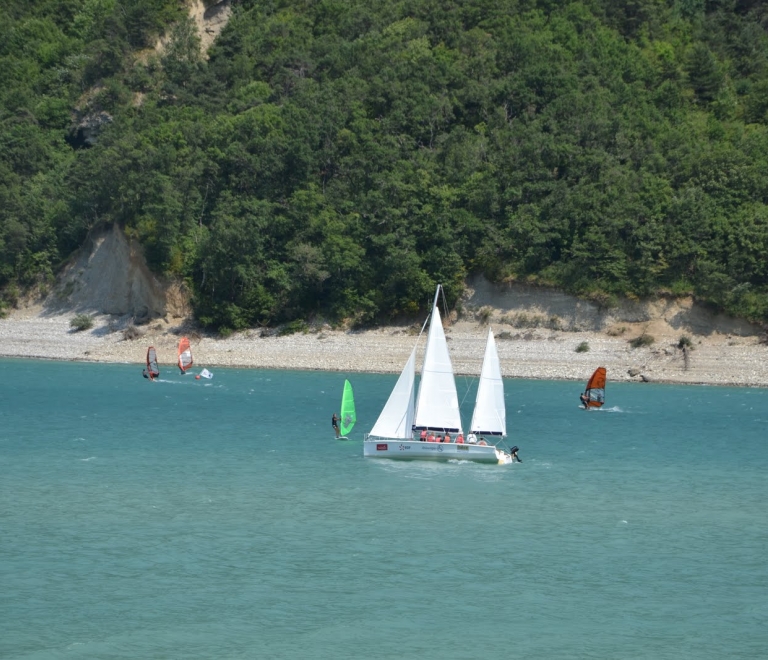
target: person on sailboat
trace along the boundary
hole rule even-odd
[[[340,437],[339,420],[340,419],[336,413],[334,411],[332,418],[332,426],[335,432],[336,439]]]
[[[467,443],[470,444],[476,444],[477,442],[477,438],[475,434],[474,433],[470,433],[467,438]]]
[[[464,444],[464,438],[462,433],[460,432],[457,437],[456,442],[458,444]]]
[[[516,446],[513,446],[511,450],[510,449],[510,454],[514,463],[515,461],[522,463],[522,460],[518,457],[517,453],[520,449]]]
[[[422,429],[421,433],[420,434],[420,441],[423,442],[427,441],[427,433],[426,429]]]
[[[444,443],[450,443],[452,442],[451,437],[449,433],[446,433],[443,440]]]

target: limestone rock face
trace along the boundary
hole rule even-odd
[[[113,120],[112,116],[104,110],[87,114],[80,119],[70,130],[69,142],[76,147],[91,147],[96,144],[100,133],[106,125],[110,124]]]
[[[65,269],[56,288],[47,299],[45,306],[52,311],[62,309],[132,317],[138,322],[164,316],[169,312],[176,314],[188,312],[182,293],[177,290],[178,286],[169,286],[153,275],[147,266],[140,246],[135,241],[130,241],[119,227],[113,226],[93,232],[77,256]],[[171,310],[169,311],[168,290],[173,290]]]
[[[208,58],[208,51],[232,16],[232,0],[186,0],[187,12],[196,25],[200,41],[201,56]],[[169,35],[165,35],[158,40],[155,49],[156,53],[162,53],[166,47]]]
[[[232,13],[231,4],[231,0],[221,0],[217,2],[196,0],[189,1],[189,10],[192,17],[196,22],[201,39],[201,48],[205,57],[207,55],[208,50],[228,22]]]
[[[461,302],[465,311],[470,312],[485,309],[485,322],[497,324],[507,322],[518,327],[547,326],[557,330],[603,332],[615,328],[616,332],[607,332],[612,336],[619,336],[627,340],[646,334],[654,337],[658,341],[677,342],[681,334],[710,335],[714,333],[727,334],[737,337],[753,337],[761,331],[759,327],[746,321],[713,312],[690,297],[680,298],[661,297],[644,301],[621,300],[615,307],[603,308],[591,301],[580,299],[563,292],[519,283],[491,283],[481,276],[468,278],[466,290]]]

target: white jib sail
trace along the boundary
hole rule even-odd
[[[461,421],[454,375],[439,311],[436,304],[437,300],[436,295],[426,346],[415,416],[415,424],[417,428],[445,429],[458,434],[461,430]]]
[[[410,439],[412,435],[412,429],[414,413],[414,392],[416,347],[415,346],[402,372],[370,434],[382,438]]]
[[[470,432],[479,435],[497,435],[506,436],[506,414],[503,382],[498,354],[492,330],[489,331],[478,388],[474,413],[470,427]]]

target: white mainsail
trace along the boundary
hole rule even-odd
[[[506,414],[503,383],[499,359],[493,333],[489,330],[485,353],[478,388],[474,413],[470,427],[470,432],[479,435],[487,435],[506,436]]]
[[[447,344],[437,303],[440,286],[438,285],[432,312],[420,383],[414,423],[415,429],[425,429],[442,430],[459,433],[462,428],[457,393],[452,365],[448,351]]]
[[[387,438],[410,439],[412,435],[412,428],[414,416],[414,396],[415,368],[416,349],[415,346],[406,364],[379,417],[370,434],[372,436]]]

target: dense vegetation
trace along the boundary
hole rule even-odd
[[[454,299],[468,272],[553,285],[609,304],[613,297],[692,293],[732,313],[759,321],[768,317],[768,8],[755,0],[242,0],[207,60],[199,56],[198,39],[178,0],[0,0],[0,284],[10,302],[20,289],[49,284],[56,269],[94,227],[115,222],[143,243],[151,267],[189,282],[198,318],[207,326],[232,329],[322,315],[364,322],[415,311],[426,304],[438,280]],[[78,137],[77,122],[102,111],[112,117],[90,149]],[[170,45],[159,55],[151,48],[164,30]]]

